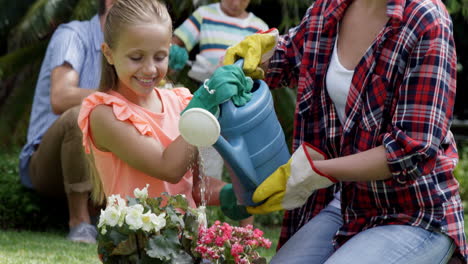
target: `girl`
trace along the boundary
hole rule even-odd
[[[91,153],[97,174],[95,178],[92,198],[101,203],[106,196],[114,194],[133,196],[133,190],[150,184],[149,193],[152,197],[160,196],[161,192],[172,194],[184,194],[192,207],[201,202],[198,172],[196,162],[198,157],[197,148],[185,142],[178,132],[178,124],[180,113],[187,105],[192,96],[186,88],[177,88],[169,90],[154,88],[165,78],[168,66],[168,57],[172,34],[172,23],[166,7],[156,0],[118,0],[110,9],[104,29],[102,76],[98,92],[91,95],[83,101],[78,121],[83,134],[83,142],[86,152]],[[207,178],[206,183],[208,190],[207,205],[223,205],[229,207],[234,204],[226,204],[222,198],[233,195],[231,186],[213,178]]]

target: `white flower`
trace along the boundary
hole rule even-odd
[[[108,197],[107,206],[105,207],[118,207],[118,208],[121,212],[126,206],[126,201],[123,199],[122,199],[120,195],[112,195]]]
[[[162,228],[164,228],[166,224],[166,220],[165,218],[166,214],[165,213],[161,213],[161,214],[157,216],[155,214],[155,218],[153,219],[152,220],[153,227],[155,231],[155,232],[159,232]]]
[[[136,230],[142,228],[143,225],[142,216],[144,208],[141,204],[136,204],[130,207],[127,207],[125,219],[126,224],[128,224],[130,229],[132,230]]]
[[[104,220],[107,225],[112,227],[118,225],[121,217],[122,212],[116,207],[107,207],[105,211],[103,212],[101,212],[101,219],[104,218]]]
[[[107,233],[107,229],[105,225],[102,229],[101,227],[101,234],[104,235]]]
[[[147,232],[151,231],[152,228],[153,230],[153,224],[152,222],[156,217],[157,216],[149,211],[145,214],[142,214],[142,229]]]
[[[102,216],[105,214],[105,210],[101,209],[101,211],[99,219],[98,228],[100,228],[106,225],[106,218]]]
[[[149,186],[149,184],[146,184],[146,187],[145,187],[140,190],[139,188],[135,188],[134,191],[134,196],[139,199],[142,200],[146,200],[148,196],[148,190],[147,190]]]

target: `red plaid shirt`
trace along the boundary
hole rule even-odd
[[[450,129],[456,88],[456,59],[451,20],[443,4],[437,0],[389,0],[387,7],[389,21],[356,67],[346,105],[346,120],[342,126],[325,86],[326,75],[337,33],[337,25],[352,0],[317,0],[307,12],[300,25],[290,30],[288,34],[282,37],[270,64],[266,80],[270,88],[289,86],[298,88],[294,130],[293,149],[297,148],[302,142],[308,142],[325,152],[330,159],[363,151],[382,145],[386,148],[387,159],[393,178],[382,181],[360,182],[348,182],[315,192],[303,207],[286,212],[281,235],[280,246],[285,241],[332,200],[334,191],[340,189],[342,194],[341,204],[344,224],[337,233],[336,240],[340,245],[360,231],[376,226],[392,224],[412,225],[445,233],[455,241],[459,252],[466,260],[467,252],[464,230],[463,210],[458,187],[453,171],[458,159],[456,146]]]

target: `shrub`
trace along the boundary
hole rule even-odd
[[[36,230],[63,229],[67,228],[68,214],[65,201],[59,201],[39,196],[37,193],[24,187],[20,182],[18,171],[18,160],[19,150],[14,150],[4,153],[0,153],[0,229],[23,229]]]
[[[464,203],[466,209],[466,201],[468,201],[468,144],[465,143],[458,146],[459,150],[459,154],[460,158],[454,173],[460,185],[460,192],[461,198]]]

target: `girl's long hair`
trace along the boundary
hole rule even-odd
[[[172,30],[172,21],[165,5],[158,0],[115,0],[107,15],[104,30],[104,41],[111,49],[114,48],[119,40],[120,34],[126,28],[131,26],[152,23],[167,24]],[[118,77],[114,66],[109,64],[104,56],[102,55],[101,77],[98,91],[104,92],[117,89],[118,81]],[[94,157],[92,151],[87,158],[91,169],[90,174],[93,185],[93,189],[91,193],[91,199],[98,204],[103,204],[105,201],[105,195],[102,183],[95,165]]]

